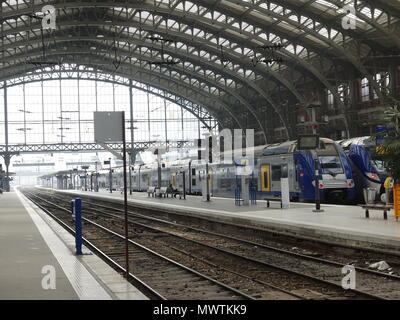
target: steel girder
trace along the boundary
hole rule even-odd
[[[67,69],[68,65],[64,65],[61,71],[40,71],[36,70],[35,72],[26,74],[22,76],[7,81],[7,87],[11,87],[17,85],[43,81],[62,80],[86,80],[107,82],[130,87],[129,86],[129,80],[124,77],[116,77],[109,74],[99,73],[92,70],[80,68],[76,66]],[[135,81],[132,85],[133,88],[143,91],[167,100],[180,106],[192,114],[198,119],[210,130],[212,129],[206,121],[214,118],[205,108],[191,101],[171,93],[155,87],[152,87],[143,83]],[[0,82],[0,89],[4,87],[4,82]]]
[[[8,145],[8,153],[22,154],[27,153],[48,153],[71,152],[93,152],[106,151],[101,145],[94,143],[65,143],[63,144],[37,144],[15,145]],[[195,141],[169,141],[168,143],[156,141],[143,141],[139,142],[134,142],[133,149],[138,150],[147,150],[151,148],[156,148],[162,146],[175,149],[184,148],[192,148],[196,146]],[[122,151],[123,146],[122,143],[106,144],[111,149],[117,151]],[[0,154],[6,152],[4,145],[0,145]],[[129,151],[132,149],[131,143],[127,141],[126,147]]]
[[[251,112],[260,127],[264,132],[264,139],[266,139],[265,131],[261,124],[259,120],[259,116],[252,106],[245,101],[246,100],[234,91],[217,83],[213,83],[214,86],[220,87],[221,90],[227,92],[234,97]],[[279,112],[279,109],[276,104],[272,101],[271,97],[267,96],[263,90],[255,84],[244,78],[238,79],[253,89],[267,100],[281,118],[283,124],[287,129],[287,125],[284,121]],[[196,62],[196,59],[194,59],[189,55],[180,55],[174,52],[174,56],[184,56],[187,61]],[[228,72],[227,68],[222,70],[224,75],[228,75],[233,78],[237,78],[239,77],[232,72]],[[218,71],[219,66],[215,64],[213,66],[206,61],[202,63],[206,65],[211,69]],[[41,39],[36,38],[36,39],[23,42],[27,45],[30,44],[30,46],[33,42],[37,43],[41,43]],[[162,49],[160,46],[152,45],[147,44],[146,46],[158,50],[160,53]],[[32,50],[24,54],[28,56],[33,54]],[[240,63],[242,59],[238,58],[234,58],[231,60],[236,60]],[[214,53],[219,54],[218,49],[214,48]],[[18,42],[12,44],[13,47],[18,46]],[[93,23],[88,21],[86,22],[80,22],[86,24]],[[164,51],[170,53],[167,47]],[[78,37],[81,39],[88,39],[85,37]],[[291,87],[291,84],[287,83],[287,86]],[[297,98],[301,97],[297,92]],[[22,55],[23,60],[26,60],[24,56]],[[278,74],[275,78],[280,78]],[[17,58],[14,54],[13,59]],[[26,30],[17,30],[20,31],[28,31]],[[126,40],[121,38],[118,40]],[[128,54],[133,55],[133,52]],[[197,74],[192,74],[193,77]],[[207,82],[210,79],[206,78]],[[65,40],[69,40],[66,37]],[[283,83],[286,80],[282,80]],[[101,39],[105,40],[104,38]],[[200,43],[201,46],[201,40]]]
[[[400,2],[396,0],[374,0],[372,1],[365,1],[373,6],[391,14],[393,16],[399,17],[400,19]]]
[[[340,98],[332,83],[322,76],[327,67],[318,71],[311,58],[322,56],[332,64],[337,63],[334,59],[338,57],[343,58],[369,78],[376,91],[380,94],[379,88],[365,69],[344,46],[331,37],[322,36],[320,32],[323,24],[329,26],[336,25],[344,15],[315,1],[273,0],[266,4],[262,1],[224,1],[222,6],[217,0],[211,8],[209,1],[169,1],[167,5],[161,1],[84,1],[35,1],[33,7],[31,2],[21,2],[18,7],[6,6],[2,13],[2,30],[4,35],[4,25],[14,34],[26,32],[22,37],[29,40],[30,34],[37,37],[38,31],[28,31],[36,26],[29,20],[23,20],[20,15],[38,11],[43,4],[54,4],[57,8],[82,8],[95,7],[91,12],[99,17],[111,18],[110,22],[86,24],[87,30],[104,33],[112,28],[117,41],[123,39],[124,31],[132,26],[165,36],[180,34],[180,40],[187,46],[194,42],[209,54],[201,56],[192,51],[180,52],[172,45],[165,46],[163,50],[173,57],[184,55],[188,61],[200,60],[194,70],[185,70],[185,63],[182,68],[174,67],[161,68],[166,75],[172,71],[180,75],[174,81],[185,82],[185,76],[192,74],[193,78],[200,79],[203,71],[211,69],[215,73],[211,76],[204,71],[204,86],[199,86],[199,90],[203,90],[210,96],[210,89],[217,80],[223,83],[220,79],[230,76],[235,79],[233,87],[222,84],[218,85],[216,93],[219,99],[236,99],[257,117],[257,110],[244,101],[236,91],[239,85],[250,88],[268,101],[284,122],[277,103],[271,99],[271,86],[267,85],[268,93],[255,83],[261,80],[273,80],[287,88],[299,102],[304,103],[305,99],[297,90],[298,86],[292,78],[287,77],[288,69],[275,65],[270,68],[262,66],[248,67],[249,55],[244,52],[256,45],[269,45],[274,39],[263,39],[257,36],[262,31],[270,35],[270,29],[276,33],[271,36],[277,39],[284,39],[285,50],[282,54],[288,62],[286,67],[299,66],[295,69],[303,76],[307,77],[311,74],[335,95],[337,102],[341,104]],[[339,32],[347,35],[352,32],[357,41],[364,40],[370,30],[377,31],[386,36],[390,35],[394,43],[398,44],[395,35],[383,25],[380,16],[369,17],[363,13],[358,12],[357,16],[365,23],[359,23],[359,31]],[[276,22],[263,28],[251,12],[275,18]],[[290,15],[296,14],[300,17],[311,17],[314,21],[314,27],[305,26],[303,22],[293,20]],[[298,52],[291,53],[287,48],[297,42],[308,53],[302,57],[297,56]],[[223,60],[225,54],[233,63],[217,74],[217,63]],[[146,40],[144,46],[151,49],[151,54],[157,51],[160,58],[160,46]],[[135,8],[151,12],[139,23],[133,19],[139,13]],[[65,32],[72,37],[79,39],[83,34],[78,30],[74,32],[73,23]],[[358,1],[356,8],[366,5],[382,8],[382,1],[378,1],[376,6],[368,1]],[[189,24],[197,24],[192,29],[199,29],[204,35],[186,33]],[[65,9],[61,9],[61,17],[72,18],[77,15]],[[219,21],[213,21],[214,12],[227,16]],[[235,5],[244,8],[242,13],[235,13],[232,9]],[[229,42],[224,47],[225,52],[218,52],[218,44]],[[331,0],[339,8],[348,2]],[[290,12],[286,9],[300,4],[296,12]],[[218,58],[209,63],[202,61],[210,56]],[[132,8],[126,12],[113,9],[113,7]],[[3,38],[2,43],[7,46],[13,38]],[[394,8],[395,1],[388,1],[386,7]],[[245,72],[239,73],[240,69],[251,70],[250,75]],[[108,56],[112,55],[113,46],[108,44],[110,52]],[[294,28],[288,28],[278,21],[282,21]],[[164,28],[160,27],[164,21],[168,22]],[[3,51],[3,58],[11,54]],[[141,30],[136,30],[135,34],[142,34]],[[382,45],[382,51],[389,49]],[[124,25],[122,17],[127,18]],[[282,10],[276,6],[282,4]],[[324,13],[316,17],[317,12]],[[118,26],[112,25],[118,20]],[[225,21],[225,25],[221,25],[220,21]],[[185,23],[185,27],[176,26]],[[18,27],[23,24],[26,29]],[[302,30],[301,34],[294,30]],[[138,68],[145,69],[144,65]],[[134,45],[138,43],[135,38]],[[249,24],[254,26],[249,29]],[[280,38],[275,37],[280,34]]]
[[[381,92],[376,82],[368,72],[365,67],[361,64],[356,56],[350,53],[344,48],[340,46],[332,40],[321,35],[317,31],[304,26],[304,23],[297,22],[289,18],[293,13],[291,12],[284,15],[278,14],[273,11],[262,8],[257,9],[268,16],[279,21],[283,21],[295,27],[299,30],[303,31],[301,35],[292,36],[288,37],[294,42],[309,47],[303,39],[307,36],[312,36],[328,45],[324,49],[314,45],[312,49],[322,55],[325,52],[332,57],[342,57],[355,67],[361,74],[368,78],[378,96],[382,96]],[[291,59],[296,61],[300,65],[304,66],[305,69],[308,70],[329,89],[332,91],[338,101],[340,101],[338,94],[329,83],[326,77],[324,76],[310,64],[302,60],[295,55],[285,50],[284,55],[288,55]],[[245,14],[243,9],[243,12],[234,13],[230,13],[230,15],[254,25],[258,26],[264,30],[268,29],[273,30],[278,34],[285,35],[276,27],[276,22],[273,22],[269,25],[263,26],[260,20],[249,18],[247,19],[249,10]],[[231,2],[255,9],[255,5],[251,5],[244,1],[238,0],[232,1],[228,0],[224,3]],[[215,1],[209,0],[200,0],[201,3],[207,2],[209,6],[220,8],[215,4],[211,4]],[[334,51],[334,55],[329,51]]]
[[[264,131],[264,138],[266,141],[266,135],[263,127],[259,120],[259,115],[253,107],[242,97],[236,92],[234,90],[219,83],[209,77],[205,77],[204,80],[214,87],[218,87],[221,91],[225,91],[229,95],[235,98],[251,112],[260,127],[260,129]],[[194,63],[198,62],[196,58],[184,52],[180,53],[174,52],[167,48],[162,48],[161,45],[153,44],[147,44],[143,41],[132,39],[119,37],[119,41],[124,41],[148,47],[160,53],[163,51],[171,54],[175,57],[183,58],[187,61]],[[251,87],[266,98],[269,103],[273,106],[275,111],[279,114],[279,110],[278,108],[269,96],[265,96],[264,91],[255,84],[244,78],[240,78],[239,80]],[[179,69],[175,67],[169,67],[170,70],[180,71],[180,74],[186,74],[201,81],[203,77],[196,73],[189,73],[187,69],[184,66]],[[207,66],[208,69],[216,71],[220,71],[220,67],[205,60],[206,61],[200,61],[200,66]],[[28,51],[20,55],[15,55],[9,59],[17,59],[20,58],[20,61],[24,61],[28,57],[36,53],[32,51]],[[26,41],[20,40],[26,45],[30,45],[41,44],[42,39],[36,37]],[[137,58],[141,57],[140,55],[133,52],[124,52],[117,50],[118,55],[126,56],[127,55]],[[232,78],[239,78],[236,74],[225,68],[222,72],[225,76],[229,76]],[[96,26],[103,22],[84,21],[80,21],[79,25],[88,25],[92,24]],[[74,41],[67,37],[62,38],[52,37],[55,41]],[[5,46],[5,48],[14,48],[19,46],[19,41],[18,41],[9,46]],[[79,37],[79,40],[100,40],[96,38],[84,37]],[[101,40],[111,40],[111,38],[102,37]],[[25,32],[30,29],[20,30],[19,28],[18,32]],[[119,26],[118,22],[114,21],[114,26]],[[218,49],[214,49],[215,54],[219,54]],[[112,52],[111,45],[107,48]],[[235,58],[238,62],[242,61],[238,58]],[[201,47],[201,41],[199,41],[199,47]],[[38,50],[37,55],[42,54]],[[59,25],[64,26],[61,22]],[[179,37],[179,33],[175,36]],[[146,58],[143,55],[142,58]],[[151,57],[147,57],[149,60]],[[5,59],[6,63],[8,59]]]
[[[66,56],[64,52],[53,53],[49,58],[60,56],[65,58],[64,62],[75,64],[80,61],[84,61],[83,65],[91,66],[95,69],[99,68],[100,72],[106,72],[123,76],[161,89],[205,107],[209,112],[213,116],[220,121],[225,118],[220,114],[223,108],[233,118],[240,128],[242,128],[240,121],[235,114],[231,111],[229,106],[214,96],[210,96],[184,82],[169,77],[154,70],[141,69],[122,62],[118,70],[112,69],[113,61],[104,57],[99,57],[88,51],[81,51],[72,53],[73,58]],[[36,69],[30,68],[21,68],[14,74],[22,75],[27,72],[31,72]],[[25,58],[34,56],[34,54],[41,54],[37,52],[30,52]],[[54,73],[63,71],[54,70]],[[13,79],[10,75],[9,79]]]
[[[205,93],[198,93],[203,95],[201,99],[197,99],[194,97],[190,97],[188,98],[202,105],[203,105],[214,113],[214,117],[215,115],[215,111],[212,111],[213,107],[209,105],[207,105],[204,101],[210,100],[210,96],[203,94]],[[211,99],[217,101],[217,105],[222,106],[226,110],[227,110],[232,117],[239,125],[241,127],[240,123],[238,119],[229,109],[228,105],[224,104],[224,103],[219,101],[216,97],[211,96]],[[224,117],[220,114],[215,118],[222,119],[226,119],[226,117]],[[182,94],[182,90],[177,90],[178,93]],[[16,74],[15,70],[13,70],[12,74]],[[107,65],[110,65],[110,62],[108,62]],[[32,53],[28,53],[29,56]],[[168,90],[170,88],[164,88]],[[189,97],[185,97],[186,99]],[[2,59],[5,60],[7,59]],[[191,89],[193,88],[188,88]]]
[[[257,9],[257,10],[270,16],[286,22],[290,24],[294,23],[292,19],[287,19],[286,15],[281,15],[277,14],[270,10],[267,10],[263,8],[257,8],[255,4],[251,4],[247,2],[242,1],[242,2],[235,1],[236,4],[240,3],[244,8],[249,7],[253,10]],[[177,21],[183,21],[179,14],[175,15],[173,11],[175,7],[170,7],[169,12],[166,8],[158,7],[157,10],[157,14],[164,14],[164,16],[167,12],[169,16],[176,18]],[[320,36],[315,32],[311,29],[307,29],[307,33],[315,35],[321,40],[324,41],[324,38]],[[185,14],[184,16],[185,18],[189,17],[193,18],[192,14]],[[318,52],[318,43],[314,43],[314,47]],[[315,1],[308,1],[307,6],[311,6],[309,5]],[[389,33],[380,27],[380,31],[381,30],[387,34]],[[259,4],[263,2],[262,1],[252,1]],[[201,18],[195,16],[196,20],[201,19]],[[203,3],[207,1],[196,1]],[[213,8],[217,7],[214,3]],[[303,4],[303,10],[306,5]],[[279,3],[282,1],[277,1],[275,2]],[[300,35],[295,35],[296,38]],[[219,4],[219,1],[215,2]],[[216,24],[215,22],[212,24]],[[394,37],[394,35],[390,35]],[[326,21],[329,22],[330,20]],[[146,8],[146,6],[143,7]],[[341,16],[338,17],[341,18]],[[368,19],[368,17],[365,18]],[[227,2],[229,1],[224,1]],[[115,3],[117,2],[112,2]],[[372,19],[368,20],[369,21]]]

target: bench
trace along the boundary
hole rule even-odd
[[[387,212],[394,208],[392,207],[394,206],[383,204],[360,204],[362,205],[358,205],[364,209],[365,209],[365,217],[368,218],[369,218],[369,210],[379,210],[383,211],[384,219],[387,220]],[[397,217],[396,220],[398,219]]]
[[[275,201],[280,202],[281,210],[283,207],[282,198],[277,196],[267,196],[269,197],[265,197],[264,200],[267,201],[267,208],[271,207],[270,206],[270,202],[272,201]]]
[[[147,192],[149,198],[151,194],[153,198],[154,196],[156,191],[156,187],[148,187]]]
[[[159,188],[156,188],[156,196],[159,197],[165,197],[163,198],[167,197],[167,187],[163,187]]]
[[[178,194],[180,198],[180,200],[183,194],[184,193],[177,190],[175,190],[168,188],[167,191],[167,198],[169,193],[170,194],[172,199],[173,196],[175,199]]]

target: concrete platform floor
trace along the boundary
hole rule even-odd
[[[83,248],[84,255],[77,257],[74,253],[74,238],[52,219],[18,192],[0,194],[0,300],[77,300],[148,299],[115,271],[99,258],[91,253],[87,248]],[[54,273],[55,277],[51,278]]]
[[[149,208],[156,208],[168,211],[211,217],[229,221],[273,228],[299,235],[315,237],[323,239],[327,237],[341,239],[350,244],[361,242],[369,243],[392,250],[400,249],[400,222],[396,222],[392,210],[388,215],[388,220],[383,220],[383,211],[370,211],[370,218],[366,219],[362,208],[356,206],[334,205],[322,205],[323,213],[313,213],[315,205],[304,203],[291,203],[291,209],[282,210],[277,202],[271,204],[271,208],[267,208],[265,201],[259,201],[253,206],[234,206],[234,199],[212,198],[210,202],[203,202],[200,196],[187,196],[187,200],[182,200],[171,198],[158,198],[148,197],[146,193],[135,192],[128,196],[129,201],[141,206]],[[85,194],[93,196],[114,199],[123,199],[123,195],[119,192],[108,193],[105,189],[97,193],[86,191],[62,191],[77,194]]]

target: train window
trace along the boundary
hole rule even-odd
[[[331,144],[328,143],[324,144],[325,148],[323,149],[317,149],[317,152],[318,156],[333,156],[338,154],[338,152],[334,144]]]
[[[192,175],[195,176],[196,174],[196,169],[194,168],[192,168]]]
[[[298,160],[296,158],[295,163],[295,181],[298,182],[299,168]]]
[[[274,181],[280,181],[282,174],[281,170],[281,166],[280,165],[278,166],[272,166],[272,172],[271,179]]]
[[[319,159],[322,171],[325,174],[338,174],[343,173],[343,170],[341,162],[339,157],[337,156],[320,156]]]
[[[378,171],[385,171],[385,163],[380,159],[373,159],[372,161],[375,166],[377,167]]]
[[[192,185],[195,186],[196,186],[196,179],[192,179]]]

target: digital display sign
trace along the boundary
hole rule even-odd
[[[318,149],[319,145],[319,136],[315,135],[303,135],[305,136],[301,136],[298,138],[297,149],[300,150],[313,150]]]

